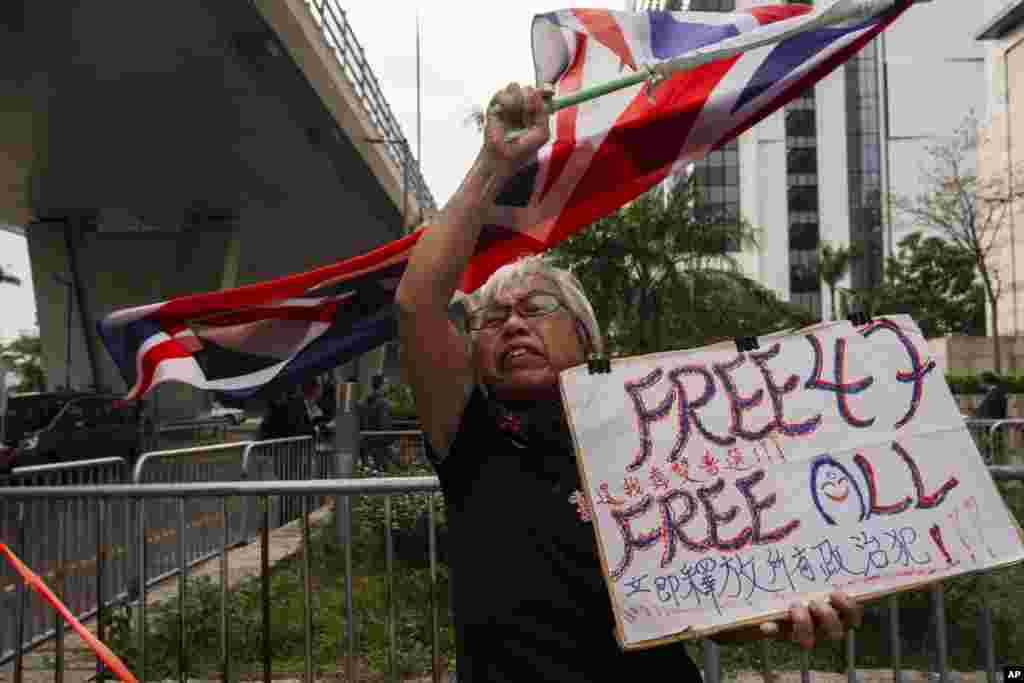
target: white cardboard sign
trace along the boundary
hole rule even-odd
[[[618,640],[624,649],[638,649],[782,616],[792,602],[842,589],[853,597],[874,597],[969,572],[986,570],[1024,559],[1022,532],[1005,505],[967,429],[941,371],[929,358],[921,331],[908,316],[890,316],[857,328],[847,322],[824,324],[789,336],[761,338],[758,350],[742,353],[732,344],[613,361],[611,374],[590,374],[586,365],[562,372],[560,383],[616,620]]]

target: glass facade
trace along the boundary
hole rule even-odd
[[[881,163],[882,145],[880,136],[877,61],[877,44],[873,41],[848,62],[845,68],[847,115],[848,180],[849,185],[850,243],[859,247],[862,258],[853,260],[851,270],[851,282],[854,289],[869,289],[879,285],[882,277],[884,239],[882,221],[882,192]]]
[[[817,253],[820,242],[819,186],[815,98],[813,87],[786,106],[784,112],[785,119],[789,262],[790,274],[790,301],[804,307],[820,318],[822,308],[821,287],[818,275]]]
[[[740,194],[739,153],[737,141],[732,141],[718,150],[711,152],[704,158],[693,165],[693,175],[696,179],[703,197],[700,210],[701,218],[721,224],[732,224],[740,221]],[[726,249],[734,252],[740,250],[740,245],[736,243],[729,243]]]

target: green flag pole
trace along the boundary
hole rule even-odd
[[[778,43],[809,31],[853,20],[869,18],[891,9],[899,0],[836,0],[830,6],[796,17],[768,24],[736,37],[693,50],[670,60],[644,67],[633,74],[592,86],[565,96],[548,98],[545,103],[546,113],[550,115],[562,109],[595,99],[616,91],[644,82],[648,82],[648,95],[653,98],[653,91],[660,82],[679,72],[695,68],[713,61],[729,58],[756,48]],[[511,130],[506,135],[506,141],[512,141],[525,134],[525,129]],[[495,111],[496,105],[491,105],[490,112]]]

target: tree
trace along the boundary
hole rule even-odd
[[[762,333],[771,326],[790,326],[806,322],[808,317],[803,311],[778,300],[773,293],[743,275],[729,248],[751,243],[756,233],[747,223],[720,219],[702,212],[700,188],[691,178],[668,190],[656,188],[562,242],[550,252],[557,264],[572,271],[581,281],[605,330],[608,351],[629,355],[696,346],[718,338]]]
[[[12,284],[16,286],[21,286],[21,279],[15,276],[4,270],[4,266],[0,266],[0,284]]]
[[[860,249],[856,244],[848,247],[834,247],[826,242],[819,247],[818,256],[818,273],[820,280],[829,288],[831,309],[831,319],[838,319],[837,294],[840,290],[838,283],[847,273],[853,260],[860,257]]]
[[[914,198],[900,197],[894,199],[894,204],[904,218],[916,227],[937,231],[970,256],[981,281],[989,308],[996,374],[1002,371],[998,302],[1004,291],[1002,278],[993,256],[1007,222],[1013,201],[1019,194],[1019,190],[1009,186],[1008,178],[1003,175],[983,180],[977,176],[973,163],[977,146],[977,120],[971,115],[961,125],[949,141],[929,147],[927,151],[933,166],[922,174],[926,191]]]
[[[921,233],[911,233],[899,242],[897,256],[887,260],[884,281],[878,288],[854,294],[865,310],[872,315],[903,313],[911,315],[919,325],[926,339],[954,334],[969,335],[984,334],[985,320],[985,292],[979,281],[972,255],[948,240],[937,236],[926,237]]]
[[[0,342],[0,355],[11,362],[19,379],[19,384],[12,389],[16,392],[44,391],[46,383],[42,360],[42,345],[41,338],[36,335],[22,334],[6,344]]]

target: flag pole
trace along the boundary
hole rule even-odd
[[[830,6],[798,16],[765,25],[744,34],[693,50],[677,57],[657,64],[645,66],[632,74],[592,86],[564,96],[547,98],[546,109],[549,115],[561,110],[644,82],[648,82],[648,95],[653,98],[653,91],[659,83],[679,72],[695,68],[713,61],[730,58],[750,50],[784,41],[813,30],[849,21],[874,17],[893,8],[898,3],[903,4],[908,0],[835,0]],[[511,141],[521,136],[525,131],[514,130],[506,133],[506,140]],[[496,105],[492,105],[488,110],[494,112]]]

